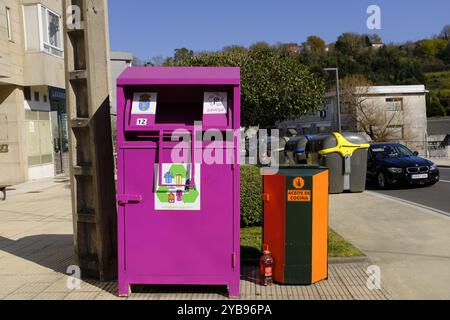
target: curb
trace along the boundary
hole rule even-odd
[[[329,264],[345,264],[364,263],[371,263],[371,261],[369,257],[365,256],[360,256],[362,257],[330,257],[328,260]]]
[[[373,196],[390,200],[399,203],[421,209],[421,210],[425,210],[434,214],[437,214],[442,215],[448,218],[450,218],[450,213],[430,207],[416,203],[406,200],[399,198],[397,198],[383,194],[378,193],[374,191],[366,191],[368,195],[369,194]]]

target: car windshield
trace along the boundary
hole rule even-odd
[[[415,155],[409,150],[409,149],[402,145],[381,145],[377,146],[373,146],[371,149],[372,153],[375,158],[385,158],[406,157],[411,157]]]

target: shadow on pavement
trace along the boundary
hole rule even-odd
[[[13,240],[0,236],[0,251],[2,251],[62,274],[69,276],[66,272],[68,267],[75,264],[73,244],[73,235],[34,235],[36,236],[25,237],[18,240]],[[189,293],[204,294],[217,294],[228,298],[227,286],[192,286],[170,285],[161,286],[159,285],[132,285],[132,293],[155,294],[159,295],[170,294],[185,294]],[[101,282],[95,279],[83,278],[83,281],[113,295],[117,295],[117,281],[105,282]],[[243,266],[242,271],[242,279],[253,282],[258,280],[255,274],[257,267]]]
[[[73,237],[70,235],[35,235],[17,240],[13,240],[6,238],[0,236],[0,250],[20,258],[24,259],[60,273],[65,273],[68,266],[74,264],[73,243]]]

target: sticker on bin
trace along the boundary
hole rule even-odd
[[[133,101],[132,106],[132,114],[135,115],[156,115],[157,103],[157,93],[155,92],[143,92],[139,93],[134,93]]]
[[[299,177],[298,177],[293,180],[293,185],[295,189],[303,189],[305,185],[305,182],[303,178]]]
[[[195,170],[192,170],[192,165],[172,163],[173,164],[162,164],[158,170],[157,177],[161,176],[162,185],[160,185],[158,180],[155,196],[155,210],[182,211],[199,211],[201,208],[200,203],[201,205],[201,168],[199,164],[195,164]],[[195,171],[195,177],[191,176]],[[161,168],[162,172],[158,172]]]
[[[204,95],[204,103],[203,114],[206,115],[223,114],[227,114],[228,106],[228,96],[227,92],[205,92]]]
[[[311,202],[311,190],[289,190],[288,193],[288,202]]]

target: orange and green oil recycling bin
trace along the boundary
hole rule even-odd
[[[274,260],[273,278],[276,283],[286,284],[309,285],[328,279],[328,244],[329,174],[328,169],[317,166],[296,166],[294,167],[281,167],[276,174],[266,172],[264,176],[264,231],[263,240],[264,246],[268,247]]]

